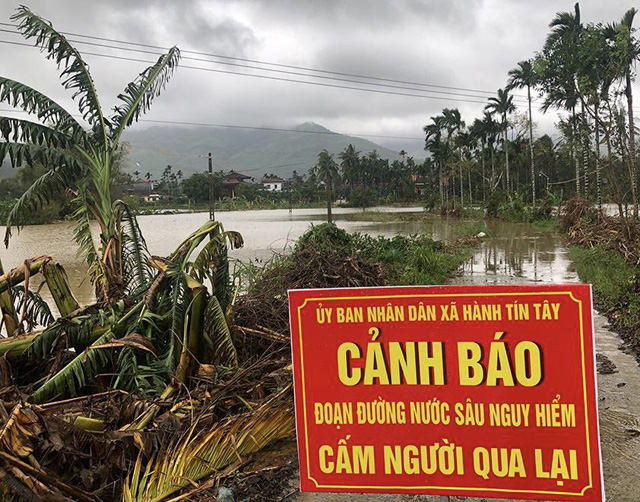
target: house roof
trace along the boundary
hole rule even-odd
[[[224,177],[225,181],[227,179],[251,179],[251,176],[246,175],[236,172],[232,170],[227,174]]]
[[[262,179],[262,183],[280,183],[284,182],[284,180],[280,178],[276,177],[267,177],[269,178],[264,178]]]

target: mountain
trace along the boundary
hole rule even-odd
[[[174,172],[181,169],[185,177],[195,172],[201,172],[207,169],[207,154],[212,151],[214,171],[232,169],[258,179],[266,172],[288,178],[295,169],[302,175],[315,165],[320,151],[326,149],[331,153],[337,154],[351,143],[363,154],[376,150],[383,158],[400,159],[399,153],[364,139],[336,133],[318,124],[308,122],[287,130],[245,129],[228,127],[158,126],[140,130],[128,130],[122,139],[130,143],[130,171],[151,172],[157,179],[166,165],[171,165]]]

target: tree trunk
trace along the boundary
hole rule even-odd
[[[572,108],[572,132],[573,158],[575,165],[576,194],[576,197],[580,197],[581,193],[580,186],[580,165],[577,150],[577,140],[576,142],[577,134],[575,106],[575,104]]]
[[[486,142],[482,141],[482,150],[481,155],[482,159],[482,193],[483,207],[487,206],[486,205],[486,187],[485,164],[485,143]]]
[[[327,183],[326,187],[327,201],[327,221],[328,223],[332,223],[332,202],[331,198],[332,190],[332,184],[330,180]]]
[[[490,148],[491,162],[491,182],[490,191],[492,194],[495,188],[495,163],[493,146],[492,144]]]
[[[583,185],[585,201],[589,201],[589,162],[590,136],[588,118],[585,112],[584,106],[584,102],[581,101],[582,129],[583,132],[582,137],[582,153],[583,169],[584,181]]]
[[[595,108],[595,157],[596,179],[596,196],[598,209],[600,212],[602,208],[601,185],[600,153],[600,148],[599,107],[597,102]]]
[[[633,213],[634,219],[638,217],[637,179],[637,164],[635,144],[635,133],[633,107],[633,98],[631,84],[631,76],[629,71],[626,72],[626,87],[625,92],[627,99],[627,103],[629,126],[629,164],[632,176]]]
[[[505,153],[505,168],[506,186],[506,190],[508,194],[510,192],[509,173],[509,165],[508,142],[508,138],[507,133],[508,127],[506,113],[503,118],[504,122],[504,142],[503,146]]]
[[[536,206],[536,182],[535,175],[534,158],[533,143],[532,120],[532,113],[531,92],[531,88],[528,84],[527,88],[528,92],[529,118],[529,132],[530,148],[531,170],[532,196],[532,200],[533,208],[537,207]]]

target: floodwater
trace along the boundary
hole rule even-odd
[[[464,284],[546,283],[574,283],[579,281],[562,238],[556,232],[531,225],[502,222],[462,222],[434,217],[423,220],[378,222],[363,221],[362,210],[338,208],[333,210],[337,225],[347,230],[386,236],[424,232],[440,240],[453,241],[471,229],[485,232],[489,237],[472,251],[472,255],[461,268],[461,273],[452,279],[451,283]],[[607,501],[640,501],[640,390],[640,372],[634,357],[624,351],[623,342],[617,334],[609,330],[605,319],[595,311],[596,348],[600,358],[608,360],[614,371],[598,375],[599,411]],[[238,230],[245,238],[245,248],[231,252],[233,257],[243,260],[265,260],[275,252],[283,252],[313,224],[323,223],[326,216],[323,209],[281,210],[223,212],[216,214],[227,230]],[[44,254],[51,256],[65,267],[80,304],[88,304],[92,299],[91,285],[84,279],[86,268],[76,256],[71,223],[57,223],[48,225],[26,227],[12,239],[10,249],[0,252],[5,270],[18,265],[25,259]],[[207,213],[190,214],[141,216],[139,222],[151,253],[157,255],[168,255],[190,233],[206,221]],[[419,497],[395,495],[373,495],[296,494],[286,499],[309,502],[377,502],[442,500],[436,497]],[[420,211],[420,208],[375,208],[382,212]],[[451,500],[478,501],[451,496]]]

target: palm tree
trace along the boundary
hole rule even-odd
[[[442,141],[442,133],[445,127],[445,118],[441,115],[437,116],[431,117],[432,123],[422,127],[425,134],[425,145],[424,149],[430,152],[433,160],[436,163],[438,171],[438,181],[440,194],[441,204],[444,204],[443,170],[446,157],[446,143]]]
[[[502,119],[503,142],[503,147],[505,154],[505,171],[507,191],[510,191],[509,166],[508,131],[508,116],[515,110],[515,106],[513,103],[513,96],[509,95],[508,90],[498,89],[497,93],[497,97],[491,97],[488,99],[489,103],[484,108],[492,114],[499,115]]]
[[[634,202],[634,217],[638,217],[637,177],[637,173],[635,139],[635,128],[633,108],[632,79],[633,68],[640,55],[640,44],[633,38],[633,22],[637,9],[631,8],[624,15],[620,23],[616,28],[619,35],[616,40],[621,49],[623,68],[625,83],[625,95],[627,99],[628,126],[629,146],[629,166],[632,178],[632,190]]]
[[[480,152],[482,170],[481,175],[483,208],[486,204],[486,181],[485,154],[487,138],[487,131],[482,120],[478,119],[475,119],[470,128],[470,133],[475,140],[480,142],[481,147]]]
[[[447,132],[447,143],[449,146],[454,139],[454,135],[459,133],[465,126],[465,124],[458,109],[449,109],[445,108],[442,113],[444,118],[445,127]],[[463,186],[464,178],[463,180],[462,166],[460,163],[460,194],[461,204],[464,205]],[[455,149],[458,150],[458,156],[460,157],[459,147]]]
[[[360,169],[360,152],[356,150],[352,144],[349,144],[343,151],[338,154],[338,156],[341,160],[340,166],[344,180],[348,183],[350,192],[352,193],[357,176]]]
[[[0,77],[0,101],[26,112],[39,121],[0,117],[0,130],[4,141],[0,142],[0,161],[8,155],[14,166],[24,163],[31,165],[40,163],[48,169],[24,194],[14,205],[6,221],[5,245],[8,245],[14,225],[20,227],[29,211],[36,210],[55,197],[69,189],[75,193],[75,239],[87,261],[98,298],[107,301],[115,301],[123,296],[122,248],[123,243],[118,232],[122,212],[116,209],[120,203],[111,200],[110,186],[112,162],[117,152],[123,131],[149,109],[154,99],[166,85],[179,59],[179,51],[175,46],[139,75],[118,97],[120,101],[111,117],[105,116],[88,66],[78,51],[50,24],[23,6],[11,18],[18,23],[18,29],[28,39],[34,38],[37,46],[59,65],[64,89],[73,90],[72,98],[77,102],[82,117],[91,128],[87,129],[62,107],[40,92],[24,84],[5,77]],[[95,246],[90,230],[90,219],[95,219],[100,229],[100,244]]]
[[[327,199],[327,219],[328,223],[332,223],[332,199],[334,182],[338,177],[338,164],[333,160],[333,155],[328,153],[327,149],[323,149],[318,156],[317,171],[317,178],[324,183]]]
[[[576,196],[580,197],[580,174],[579,157],[577,153],[577,124],[575,108],[580,100],[579,93],[576,83],[580,64],[579,51],[584,28],[581,22],[581,14],[578,2],[574,6],[574,12],[558,12],[550,24],[551,32],[546,38],[542,55],[536,63],[541,70],[542,75],[539,81],[547,95],[541,109],[544,113],[552,106],[565,109],[572,113],[574,128],[570,143],[571,154],[574,158],[576,174]],[[596,170],[599,174],[597,155],[600,147],[596,143]],[[583,148],[583,159],[586,153]]]
[[[536,189],[533,145],[532,114],[532,107],[531,88],[535,86],[537,82],[537,74],[531,61],[520,61],[517,67],[509,71],[509,80],[506,89],[511,91],[515,88],[527,88],[528,107],[529,115],[529,144],[531,168],[531,177],[532,199],[534,209],[536,205]]]

